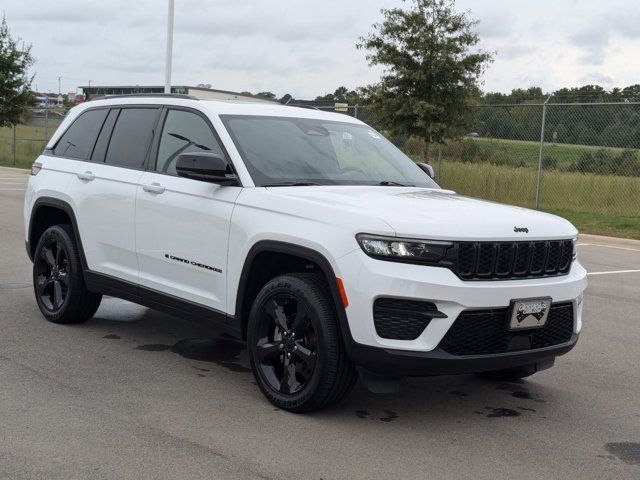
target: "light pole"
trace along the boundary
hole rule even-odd
[[[164,93],[171,93],[171,80],[172,58],[173,33],[174,13],[174,0],[168,0],[168,8],[167,31],[166,57],[165,64],[165,80]]]

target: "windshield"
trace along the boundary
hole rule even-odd
[[[256,186],[304,184],[316,185],[395,185],[440,188],[415,163],[381,135],[368,126],[343,122],[288,117],[220,115],[251,175]]]

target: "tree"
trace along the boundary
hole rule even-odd
[[[32,46],[23,43],[19,46],[17,41],[12,38],[5,19],[4,15],[0,27],[0,127],[4,126],[13,125],[19,122],[20,118],[25,111],[31,99],[31,94],[30,90],[32,78],[28,78],[27,71],[33,64],[34,60],[30,52]]]
[[[455,12],[453,0],[411,0],[412,6],[407,9],[381,9],[385,21],[373,25],[373,32],[365,37],[361,37],[357,47],[368,51],[367,58],[371,66],[378,65],[385,67],[380,83],[364,87],[363,92],[371,104],[381,115],[383,124],[393,134],[420,136],[424,142],[424,162],[429,161],[429,146],[431,142],[442,142],[446,139],[459,137],[467,126],[468,109],[480,94],[478,79],[492,59],[492,54],[475,48],[480,40],[474,29],[478,22],[470,18],[468,14]]]
[[[275,94],[269,91],[263,91],[265,92],[260,92],[256,94],[256,96],[269,99],[272,100],[276,100],[276,98],[277,98]]]
[[[347,87],[340,86],[332,93],[325,94],[325,95],[316,97],[315,101],[318,102],[345,103],[352,105],[360,104],[362,100],[359,93],[353,90],[349,91]]]

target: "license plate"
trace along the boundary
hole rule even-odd
[[[543,327],[546,323],[552,300],[550,297],[543,298],[512,300],[511,313],[509,317],[509,329],[514,330],[527,329]]]

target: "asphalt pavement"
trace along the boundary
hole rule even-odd
[[[61,326],[46,322],[37,309],[31,285],[31,265],[24,248],[22,205],[27,174],[0,168],[0,478],[17,479],[307,479],[449,479],[640,479],[640,244],[588,237],[579,248],[579,258],[590,273],[581,338],[575,349],[557,361],[554,368],[517,383],[489,382],[468,375],[411,379],[405,392],[374,396],[359,383],[348,400],[331,409],[307,415],[294,415],[275,408],[263,399],[251,376],[244,346],[207,328],[113,298],[105,298],[95,318],[83,325]]]

